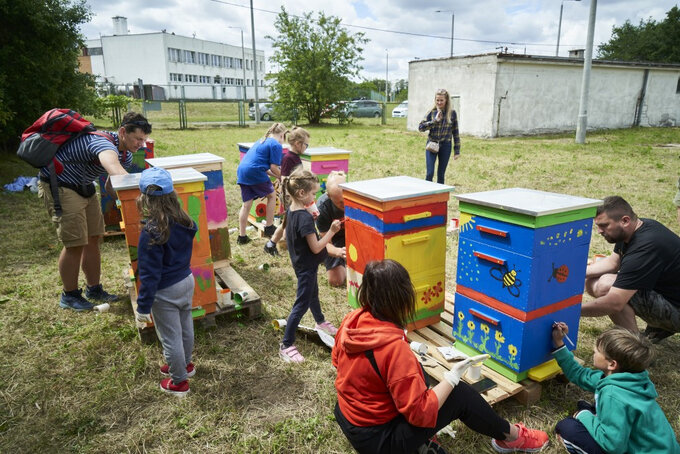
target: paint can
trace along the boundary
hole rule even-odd
[[[240,304],[244,302],[248,297],[249,293],[245,291],[241,291],[239,292],[232,292],[234,302],[237,304]]]
[[[480,361],[479,363],[473,364],[468,368],[466,375],[467,379],[473,382],[480,380],[481,376],[482,363]]]
[[[287,320],[285,319],[274,319],[276,320],[272,320],[272,325],[276,330],[284,329],[287,323]]]
[[[258,269],[265,272],[269,271],[270,267],[271,266],[267,263],[264,263],[259,266],[258,265]]]
[[[425,344],[418,342],[414,341],[410,343],[410,346],[411,350],[418,354],[423,355],[428,353],[428,346]]]
[[[94,312],[95,312],[98,314],[105,313],[103,312],[108,312],[110,308],[110,306],[108,303],[105,303],[98,305],[93,308]]]
[[[455,230],[459,228],[459,219],[457,218],[452,218],[450,221],[449,227],[451,230]]]

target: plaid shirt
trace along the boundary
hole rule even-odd
[[[433,121],[436,114],[436,109],[432,109],[419,124],[418,130],[422,132],[429,130],[428,139],[430,141],[441,142],[451,141],[452,136],[454,143],[454,154],[456,155],[460,154],[460,142],[457,117],[455,110],[451,111],[451,122],[445,120],[440,122]]]

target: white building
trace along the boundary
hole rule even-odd
[[[268,91],[264,83],[266,70],[263,50],[258,52],[254,60],[252,49],[189,37],[163,32],[137,34],[128,34],[126,17],[113,17],[116,34],[88,40],[80,60],[81,71],[97,75],[97,82],[110,84],[123,92],[131,89],[141,79],[144,85],[155,85],[153,99],[243,99],[243,88],[245,84],[247,99],[255,99],[254,70],[256,64],[258,92],[259,99],[268,99]],[[245,74],[243,59],[245,51]]]
[[[569,131],[576,130],[583,69],[583,58],[551,57],[504,54],[481,55],[410,61],[409,66],[409,114],[407,124],[408,129],[417,130],[418,124],[434,103],[434,92],[440,88],[446,88],[454,99],[459,119],[459,129],[462,134],[487,137]],[[680,64],[637,63],[593,60],[587,113],[588,129],[624,128],[634,126],[674,126],[680,124]]]

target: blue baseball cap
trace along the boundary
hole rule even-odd
[[[168,171],[159,167],[151,167],[143,171],[139,183],[140,191],[145,194],[159,196],[173,192],[173,186],[172,179]],[[150,185],[154,185],[160,188],[159,190],[155,190],[148,194],[147,194],[147,190]]]

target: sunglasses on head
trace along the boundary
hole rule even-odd
[[[148,121],[138,120],[136,121],[127,121],[122,124],[121,123],[121,127],[125,127],[127,125],[133,125],[141,128],[144,133],[151,133],[152,126]]]

